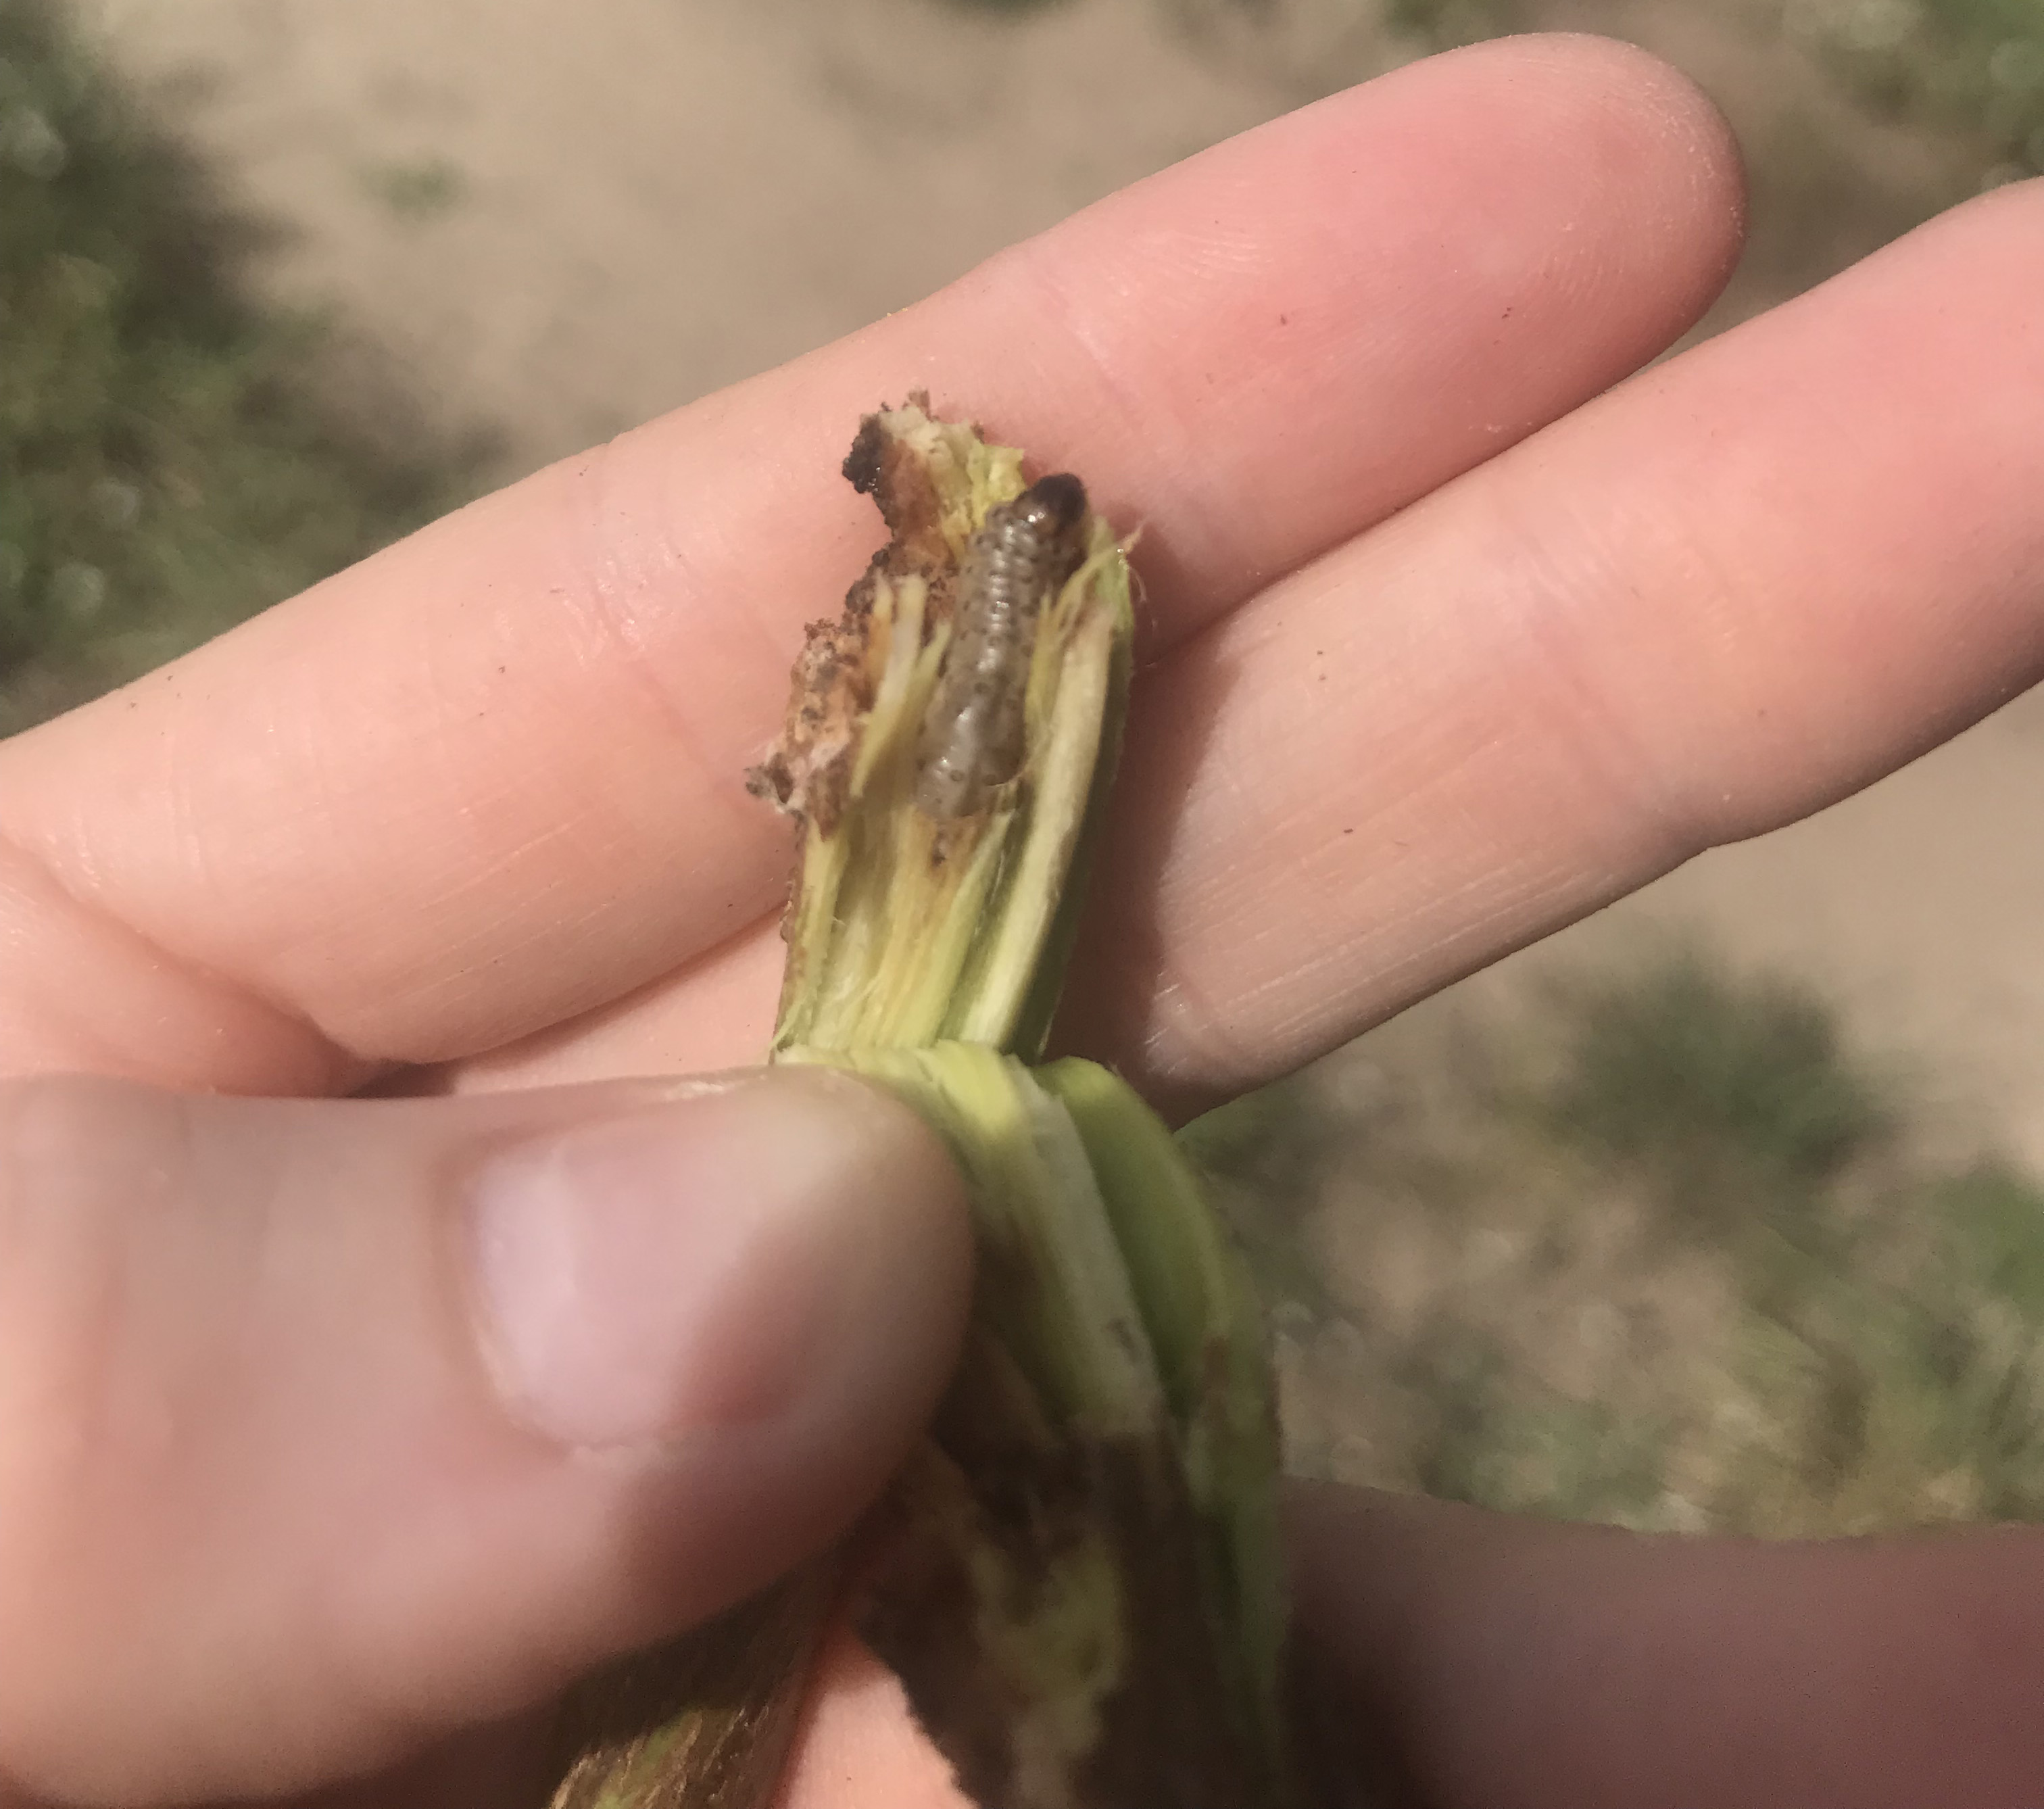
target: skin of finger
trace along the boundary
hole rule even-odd
[[[789,1302],[805,1382],[782,1408],[763,1400],[701,1438],[599,1453],[573,1452],[519,1424],[492,1390],[472,1327],[459,1177],[511,1136],[668,1106],[666,1083],[483,1100],[302,1103],[176,1097],[117,1082],[40,1081],[0,1091],[0,1776],[51,1801],[132,1805],[285,1793],[398,1759],[453,1730],[502,1719],[609,1657],[712,1613],[838,1534],[877,1492],[935,1404],[970,1292],[970,1242],[948,1160],[912,1116],[841,1077],[784,1075],[774,1085],[853,1094],[867,1154],[846,1164],[874,1204],[859,1243],[912,1269],[857,1281],[858,1255],[834,1249],[813,1300]],[[836,1303],[879,1291],[896,1304],[889,1337],[857,1363]]]
[[[2032,302],[2044,278],[2044,186],[2004,190],[1944,217],[1814,293],[1646,374],[1275,587],[1172,655],[1147,680],[1158,706],[1136,711],[1061,1037],[1074,1047],[1112,1050],[1153,1097],[1185,1113],[1296,1066],[1452,980],[1640,886],[1709,846],[1757,834],[1821,808],[1980,718],[2044,674],[2044,346]]]
[[[1131,763],[1174,765],[1186,821],[1150,855],[1198,906],[1163,941],[1217,959],[1244,945],[1293,993],[1314,980],[1342,1001],[1335,1024],[1301,1011],[1222,1042],[1216,1027],[1273,982],[1237,974],[1137,995],[1205,1003],[1201,1035],[1153,1038],[1149,1079],[1192,1079],[1187,1094],[1250,1079],[1410,997],[1712,841],[1755,832],[1860,784],[2027,683],[2039,655],[2038,340],[2027,313],[2038,279],[2038,193],[2008,192],[1961,212],[1791,309],[1655,372],[1247,609],[1156,678],[1212,704],[1143,717]],[[1971,1676],[1997,1645],[2032,1695],[2040,1664],[2034,1638],[1996,1623],[1978,1589],[1957,1594],[1932,1662]],[[1873,1573],[1916,1578],[1896,1603],[1976,1561],[1918,1552],[2034,1551],[2027,1546],[1912,1548]],[[1293,729],[1303,690],[1338,671],[1354,706]],[[1813,1558],[1842,1607],[1866,1574]],[[1245,875],[1274,932],[1251,923],[1251,895],[1212,897],[1228,875]],[[1523,1801],[1520,1775],[1452,1800]],[[1735,1547],[1730,1572],[1772,1578],[1766,1554]],[[1785,1648],[1772,1679],[1784,1702],[1803,1701]],[[1443,1662],[1438,1690],[1476,1698],[1475,1686]],[[641,1034],[658,1036],[661,1012],[652,999],[634,1007]],[[1669,1800],[1669,1788],[1627,1798],[1624,1787],[1581,1803]],[[1307,895],[1270,901],[1304,860]],[[1095,936],[1125,958],[1135,925]],[[1994,1801],[1965,1791],[1910,1796],[1896,1800]],[[1147,1039],[1104,1030],[1094,1046],[1131,1047]],[[1853,1684],[1871,1703],[1884,1686],[1873,1673]],[[1375,920],[1393,926],[1381,947],[1364,939]],[[1904,1725],[1932,1738],[1932,1715]]]
[[[1643,380],[1269,597],[1182,655],[1174,686],[1204,677],[1215,709],[1147,717],[1139,732],[1178,746],[1189,801],[1240,808],[1153,852],[1189,875],[1255,874],[1266,918],[1270,881],[1315,847],[1340,856],[1308,867],[1312,898],[1276,916],[1276,973],[1293,985],[1302,923],[1389,920],[1390,943],[1330,961],[1347,1027],[1712,841],[1754,832],[1861,783],[2027,683],[2037,659],[2037,337],[2026,315],[2037,281],[2037,194],[2019,190],[1968,209],[1804,303]],[[2019,1583],[2038,1564],[2034,1538],[1833,1548],[1638,1546],[1615,1534],[1569,1533],[1504,1575],[1476,1540],[1449,1541],[1438,1564],[1366,1531],[1373,1597],[1351,1606],[1366,1708],[1400,1729],[1408,1761],[1439,1802],[2015,1803],[2037,1799],[2027,1741],[2042,1654]],[[1310,1052],[1323,1024],[1296,1019],[1219,1043],[1210,1001],[1237,1007],[1270,982],[1237,976],[1139,995],[1208,1005],[1208,1035],[1181,1039],[1208,1085],[1266,1071],[1274,1044]],[[1324,717],[1357,741],[1289,733],[1303,687],[1323,682],[1306,649],[1341,677],[1358,708]],[[1301,808],[1301,844],[1274,850],[1265,818],[1312,774]],[[1390,877],[1374,881],[1330,828],[1361,825]],[[1239,918],[1207,923],[1214,952],[1258,941]],[[1460,834],[1436,865],[1396,858],[1439,841],[1443,820]],[[1485,1619],[1479,1610],[1510,1584],[1513,1617]],[[1181,925],[1162,945],[1200,946]]]
[[[917,1729],[899,1681],[849,1632],[840,1628],[824,1649],[791,1757],[772,1809],[973,1809],[952,1778],[948,1767]]]
[[[43,1072],[100,1073],[218,1085],[228,1090],[307,1095],[344,1092],[370,1077],[375,1068],[346,1054],[287,1012],[215,974],[167,958],[141,935],[60,882],[51,866],[7,844],[0,834],[0,1075]]]
[[[770,1042],[787,948],[776,924],[770,920],[750,926],[732,940],[605,1007],[471,1059],[407,1073],[398,1084],[444,1092],[492,1091],[672,1069],[685,1071],[739,1066]]]
[[[1788,823],[1880,777],[2044,676],[2044,346],[2031,301],[2044,283],[2044,184],[2023,184],[1950,214],[1800,300],[1652,370],[1266,591],[1143,674],[1058,1039],[1062,1047],[1114,1059],[1160,1108],[1181,1119],[1301,1065],[1457,977],[1642,885],[1704,848]],[[484,1065],[487,1082],[601,1074],[675,1041],[690,994],[662,985],[613,1010],[589,1041],[572,1025]],[[764,989],[774,946],[763,930],[717,951],[690,983]]]
[[[2037,1611],[2044,1536],[2030,1528],[1821,1544],[1681,1538],[1511,1518],[1419,1500],[1320,1488],[1301,1494],[1295,1523],[1302,1588],[1320,1650],[1346,1677],[1358,1729],[1386,1742],[1428,1809],[1512,1803],[1533,1809],[1627,1809],[1677,1801],[1692,1809],[1744,1809],[1762,1802],[1821,1809],[1902,1809],[1930,1803],[2013,1809],[2044,1799],[2044,1748],[2036,1739],[2035,1705],[2044,1682],[2044,1619]]]
[[[778,720],[799,624],[831,609],[873,548],[874,521],[836,474],[858,415],[916,385],[1050,463],[1080,468],[1114,520],[1144,524],[1151,636],[1159,647],[1616,379],[1678,335],[1716,292],[1739,239],[1737,166],[1716,115],[1685,81],[1638,52],[1594,40],[1529,39],[1420,64],[1237,140],[1115,198],[854,339],[514,486],[125,692],[0,748],[0,835],[52,897],[17,907],[23,956],[0,974],[0,1066],[20,1071],[71,1058],[223,1089],[318,1085],[348,1063],[474,1054],[601,1004],[698,957],[774,910],[788,870],[786,836],[739,785]],[[127,1009],[144,979],[166,967],[194,976],[175,1031]]]

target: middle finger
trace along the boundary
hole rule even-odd
[[[1416,67],[1235,140],[1105,203],[866,334],[515,487],[229,637],[154,681],[0,749],[0,834],[42,870],[20,897],[0,996],[1,1066],[96,1058],[176,1085],[273,1089],[309,1073],[470,1055],[601,1004],[695,958],[772,909],[787,870],[787,839],[738,789],[780,712],[797,628],[855,575],[874,524],[833,472],[856,414],[914,384],[1092,481],[1113,520],[1146,522],[1155,639],[1161,644],[1608,385],[1679,333],[1716,292],[1738,236],[1736,168],[1715,114],[1679,77],[1620,46],[1552,38],[1500,45]],[[252,1001],[323,1044],[328,1059],[248,1058]],[[751,1047],[770,982],[742,1024],[704,1009],[717,994],[669,989],[708,1032]]]

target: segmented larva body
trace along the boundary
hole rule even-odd
[[[925,814],[939,821],[951,821],[980,813],[994,789],[1016,777],[1024,759],[1026,685],[1040,612],[1083,562],[1086,496],[1081,480],[1066,473],[1044,477],[1012,501],[990,510],[961,561],[951,642],[918,739],[916,801]]]

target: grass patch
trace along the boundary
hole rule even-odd
[[[13,731],[156,664],[375,549],[459,501],[475,486],[482,453],[406,430],[407,447],[378,433],[315,385],[326,336],[317,325],[252,302],[244,278],[263,234],[225,203],[203,170],[104,73],[43,0],[0,0],[0,734]]]
[[[1673,1230],[1718,1243],[1762,1227],[1800,1248],[1827,1250],[1835,1241],[1827,1205],[1834,1183],[1896,1136],[1898,1116],[1887,1084],[1846,1050],[1834,1014],[1804,988],[1774,978],[1734,985],[1695,954],[1682,954],[1642,973],[1581,982],[1557,1002],[1568,1050],[1562,1076],[1534,1102],[1549,1134],[1582,1147],[1599,1164],[1638,1178]]]
[[[1810,993],[1779,980],[1739,981],[1692,954],[1565,989],[1540,1008],[1536,1035],[1425,1007],[1298,1081],[1195,1129],[1191,1143],[1233,1202],[1279,1311],[1293,1461],[1301,1470],[1510,1508],[1652,1528],[1815,1535],[1950,1521],[2044,1518],[2044,1189],[1991,1160],[1952,1168],[1931,1159],[1911,1100]]]
[[[365,166],[358,174],[366,191],[400,219],[420,224],[440,218],[456,210],[468,197],[469,187],[467,175],[459,164],[444,156],[381,161]]]
[[[1958,133],[1980,145],[1989,182],[2044,172],[2044,15],[2034,0],[1791,0],[1781,10],[1786,29],[1819,44],[1873,105],[1891,114]]]

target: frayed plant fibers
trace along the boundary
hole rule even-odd
[[[909,1104],[945,1141],[967,1181],[979,1245],[978,1278],[962,1363],[936,1419],[850,1565],[820,1563],[703,1630],[585,1684],[563,1715],[557,1809],[765,1809],[783,1763],[820,1627],[835,1604],[901,1678],[916,1714],[969,1797],[989,1809],[1290,1809],[1299,1799],[1281,1705],[1285,1619],[1277,1521],[1278,1436],[1263,1325],[1241,1260],[1170,1133],[1122,1081],[1090,1062],[1040,1062],[1113,774],[1130,676],[1132,619],[1126,551],[1068,473],[1027,481],[1021,454],[933,416],[922,396],[862,424],[844,474],[877,502],[891,536],[832,620],[813,624],[797,660],[785,730],[749,783],[797,824],[799,866],[783,929],[789,950],[772,1058],[847,1069]]]

